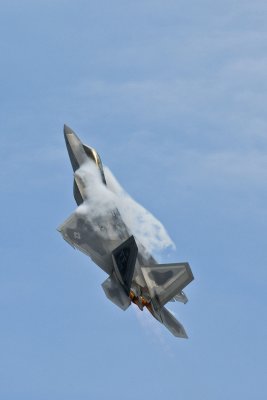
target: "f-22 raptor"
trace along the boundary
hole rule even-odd
[[[82,143],[74,131],[65,125],[64,134],[69,157],[74,173],[74,180],[73,193],[78,207],[74,212],[58,229],[67,242],[87,255],[103,270],[108,274],[108,278],[103,282],[102,287],[108,299],[125,311],[133,302],[142,310],[146,307],[152,315],[170,331],[175,337],[188,338],[183,326],[165,306],[167,302],[174,301],[187,302],[187,297],[182,290],[194,279],[188,262],[165,264],[158,264],[154,258],[132,234],[123,219],[119,210],[116,206],[110,206],[105,210],[97,211],[98,203],[94,197],[94,193],[101,187],[107,187],[99,194],[103,197],[108,189],[103,166],[99,155],[95,149]],[[94,208],[90,208],[90,202],[95,202]],[[80,172],[85,164],[87,166],[84,172]]]

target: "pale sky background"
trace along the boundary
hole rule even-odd
[[[109,0],[65,0],[0,0],[1,119],[0,174],[2,180],[0,251],[0,400],[58,400],[141,399],[266,400],[267,396],[267,131],[267,0],[205,0]],[[189,261],[196,280],[185,290],[190,300],[187,305],[177,303],[170,306],[189,333],[189,341],[176,339],[161,325],[133,307],[123,312],[107,300],[100,285],[107,276],[84,255],[74,250],[62,240],[56,229],[75,209],[72,193],[72,172],[63,138],[63,123],[72,127],[86,144],[94,146],[125,189],[161,220],[178,248],[162,256],[165,262]]]

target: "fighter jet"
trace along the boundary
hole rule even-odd
[[[58,229],[64,239],[73,247],[88,255],[98,266],[108,274],[108,278],[103,282],[102,287],[108,299],[124,311],[133,303],[142,310],[145,308],[176,337],[188,338],[183,326],[165,306],[168,302],[173,301],[187,302],[187,297],[182,290],[194,279],[188,262],[165,264],[159,264],[131,232],[121,215],[120,211],[115,202],[105,201],[109,190],[100,156],[95,149],[82,143],[76,134],[68,126],[64,125],[64,135],[67,149],[74,174],[73,192],[75,200],[78,206],[74,212]]]

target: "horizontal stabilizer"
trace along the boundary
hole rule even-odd
[[[188,338],[188,337],[183,326],[174,316],[167,308],[163,307],[159,314],[162,320],[162,322],[165,326],[174,336],[182,338]]]
[[[180,299],[182,290],[185,287],[194,279],[192,274],[191,269],[188,263],[178,263],[174,264],[159,264],[148,266],[141,267],[142,272],[155,308],[155,309],[159,309],[165,305],[169,301],[176,296]]]

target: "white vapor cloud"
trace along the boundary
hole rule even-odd
[[[78,212],[82,213],[89,218],[100,217],[104,219],[108,214],[117,208],[130,233],[134,235],[137,240],[150,252],[158,252],[169,247],[175,248],[174,244],[161,222],[152,214],[133,199],[130,196],[120,185],[110,170],[106,166],[104,169],[105,176],[107,183],[106,187],[102,182],[101,177],[98,169],[93,162],[89,161],[81,166],[76,172],[74,177],[84,183],[86,201],[78,208]],[[112,235],[111,230],[107,234]]]

